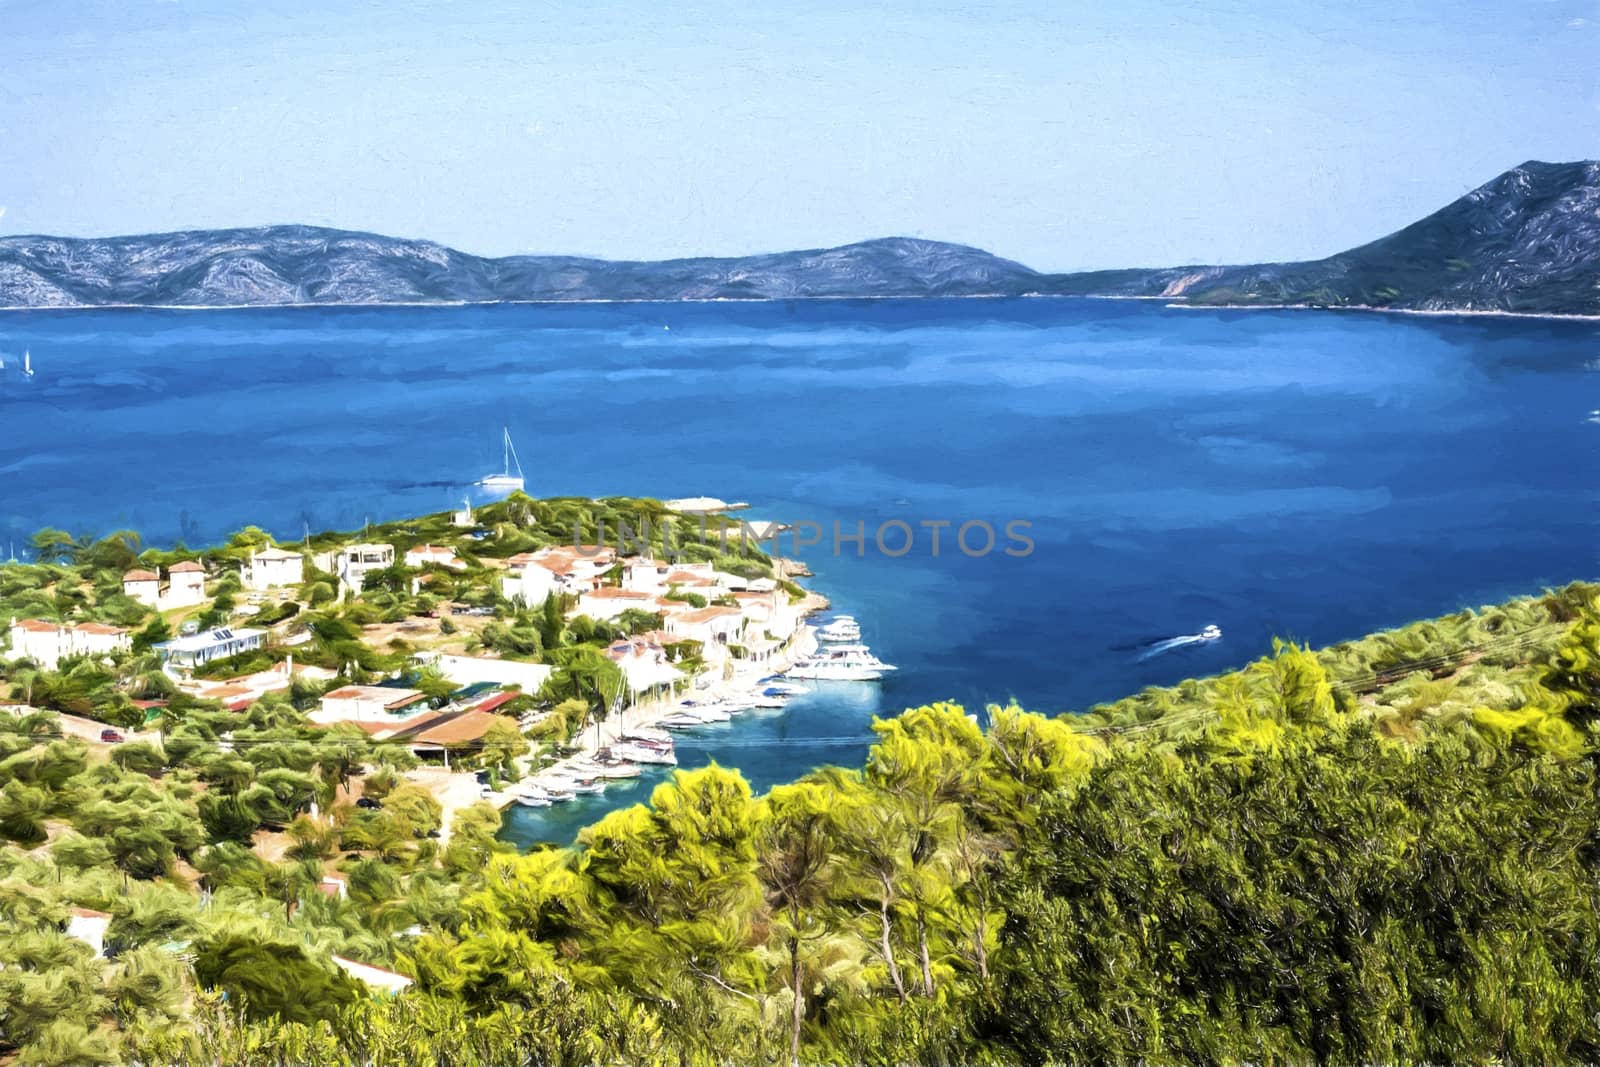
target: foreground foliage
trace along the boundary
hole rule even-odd
[[[443,850],[410,836],[348,868],[350,900],[326,900],[306,886],[331,857],[308,832],[301,860],[264,865],[199,815],[202,841],[177,843],[171,860],[116,854],[115,820],[89,817],[104,791],[149,789],[182,818],[198,804],[181,761],[160,779],[85,767],[19,722],[9,734],[18,781],[0,887],[0,1026],[28,1063],[314,1064],[849,1063],[1390,1063],[1591,1062],[1600,1056],[1600,897],[1594,725],[1600,684],[1600,589],[1578,587],[1313,653],[1289,644],[1240,672],[1147,693],[1069,720],[992,707],[983,726],[955,705],[932,705],[881,722],[864,768],[821,770],[757,798],[736,773],[716,766],[678,773],[643,805],[616,812],[583,832],[579,847],[507,855],[485,834]],[[392,1001],[353,992],[326,962],[331,950],[394,966],[417,984]],[[57,931],[67,901],[113,911],[117,959],[96,960]],[[181,864],[192,861],[217,892],[196,908]],[[222,789],[226,761],[206,772]]]

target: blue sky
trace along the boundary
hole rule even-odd
[[[630,258],[746,253],[904,234],[973,243],[1045,270],[1320,256],[1393,230],[1522,160],[1600,157],[1600,0],[1465,2],[1005,2],[755,3],[567,2],[479,3],[0,0],[0,232],[91,235],[296,221],[431,238],[476,253],[567,252]]]

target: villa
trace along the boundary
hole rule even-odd
[[[743,630],[746,621],[738,608],[710,606],[667,617],[664,625],[668,633],[681,638],[698,641],[708,650],[736,643]]]
[[[299,586],[304,580],[303,570],[304,560],[302,554],[269,546],[255,551],[241,570],[245,589],[260,592],[276,588]]]
[[[134,600],[159,610],[160,600],[160,573],[135,568],[123,574],[122,582],[124,594]]]
[[[168,568],[168,588],[162,598],[161,610],[169,610],[201,604],[207,599],[205,588],[205,570],[203,564],[190,560],[177,563]]]
[[[204,603],[206,599],[205,581],[206,573],[203,565],[195,561],[182,561],[167,568],[167,585],[163,587],[159,572],[140,569],[129,570],[122,577],[123,593],[134,600],[163,612]]]
[[[104,955],[105,936],[114,917],[110,913],[82,907],[70,907],[65,934],[90,946],[96,956]]]
[[[333,573],[345,590],[359,593],[363,588],[367,577],[370,573],[391,568],[395,563],[395,547],[388,544],[365,543],[348,546],[342,549],[317,555],[313,561],[319,569]]]
[[[412,689],[357,685],[348,685],[323,695],[319,709],[309,715],[310,721],[326,725],[338,722],[393,722],[396,716],[425,702],[427,698],[422,692]]]
[[[555,670],[546,664],[527,663],[491,657],[475,657],[452,655],[435,652],[422,652],[416,657],[419,662],[436,668],[450,682],[463,687],[488,683],[505,686],[512,685],[519,686],[524,693],[537,693]]]
[[[201,633],[182,637],[153,646],[160,654],[163,667],[184,670],[193,670],[215,660],[233,656],[264,647],[265,631],[257,629],[242,629],[218,628]]]
[[[629,610],[650,611],[655,598],[651,593],[608,587],[604,587],[581,594],[576,607],[568,616],[586,615],[594,620],[608,620],[616,618]]]
[[[403,558],[405,566],[416,568],[431,565],[460,570],[466,567],[465,563],[457,559],[453,548],[434,546],[425,544],[408,549]]]
[[[10,659],[31,659],[47,670],[54,670],[63,659],[80,655],[105,656],[131,649],[131,630],[94,622],[60,623],[32,619],[20,620],[13,618],[10,629]]]

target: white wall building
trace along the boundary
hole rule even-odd
[[[669,634],[701,642],[708,653],[727,645],[737,643],[746,621],[738,608],[711,606],[667,617],[665,621],[665,629]]]
[[[168,568],[168,587],[161,599],[161,611],[169,610],[201,604],[207,600],[205,586],[205,570],[202,564],[195,561],[182,561]]]
[[[94,622],[72,623],[58,623],[32,619],[20,620],[13,618],[11,622],[9,659],[31,659],[47,670],[54,670],[64,658],[79,655],[106,656],[131,649],[131,633],[128,629]]]
[[[319,709],[308,716],[310,721],[324,725],[337,722],[390,721],[407,709],[424,702],[425,696],[418,690],[373,686],[351,685],[342,687],[323,696]]]
[[[125,573],[122,580],[124,594],[138,602],[159,610],[160,602],[160,573],[135,568]]]
[[[553,668],[547,665],[507,660],[491,657],[470,657],[431,652],[423,652],[416,657],[420,662],[436,667],[445,678],[461,687],[482,683],[494,683],[504,686],[517,685],[525,693],[532,694],[537,692],[553,672]]]
[[[586,615],[595,620],[608,620],[616,618],[629,610],[651,611],[655,600],[651,593],[606,587],[580,594],[575,610],[570,615]]]
[[[253,553],[241,572],[245,589],[256,591],[264,591],[277,588],[299,586],[304,580],[304,559],[301,553],[268,546]]]
[[[406,566],[415,568],[427,565],[435,565],[455,569],[465,569],[465,564],[458,560],[453,549],[446,547],[427,545],[420,545],[407,550],[403,558]]]
[[[224,627],[174,639],[154,646],[161,656],[163,666],[183,670],[192,670],[209,662],[261,648],[265,641],[265,630],[247,628],[235,629]]]
[[[313,561],[319,569],[333,573],[344,590],[359,593],[362,589],[367,575],[374,571],[387,569],[393,566],[395,561],[395,548],[388,544],[365,543],[348,546],[337,551],[319,554]]]
[[[410,977],[386,969],[365,964],[336,955],[330,958],[339,968],[369,987],[395,996],[414,983]]]
[[[518,601],[528,607],[535,607],[541,604],[552,594],[559,591],[557,574],[544,567],[535,565],[528,565],[520,568],[514,568],[511,573],[501,579],[502,594],[507,600]]]

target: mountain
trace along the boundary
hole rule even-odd
[[[1117,271],[1067,276],[1052,283],[1051,291],[1166,297],[1198,305],[1294,304],[1428,310],[1493,310],[1529,313],[1600,314],[1600,162],[1549,163],[1530,161],[1505,173],[1414,224],[1371,243],[1316,261],[1237,266],[1196,266],[1144,271]]]
[[[0,237],[0,306],[46,307],[112,305],[220,306],[313,303],[434,303],[515,300],[632,300],[817,298],[821,297],[1011,295],[1031,291],[1043,276],[1018,264],[966,246],[905,238],[880,239],[836,248],[731,258],[699,258],[651,262],[610,261],[561,256],[476,257],[431,242],[305,226],[271,227],[94,239],[46,237]]]
[[[834,248],[729,258],[696,258],[648,262],[557,256],[477,257],[432,242],[305,226],[287,226],[89,239],[30,236],[0,238],[0,307],[96,306],[121,304],[194,306],[532,301],[1067,295],[1144,296],[1197,305],[1293,305],[1600,314],[1600,162],[1548,163],[1529,161],[1397,233],[1322,260],[1237,266],[1198,266],[1047,275],[973,247],[909,238],[885,238]]]

